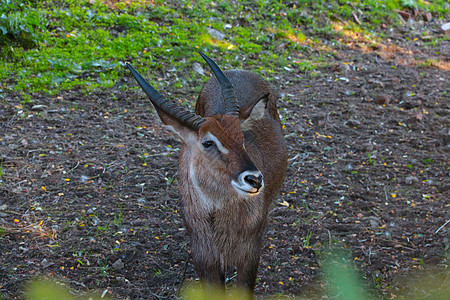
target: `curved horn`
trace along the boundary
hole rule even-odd
[[[125,63],[135,78],[138,83],[147,95],[155,107],[161,110],[165,113],[183,124],[196,131],[200,128],[201,124],[206,121],[206,119],[196,114],[186,110],[180,107],[173,102],[165,98],[144,79],[139,72],[137,72],[129,63]]]
[[[225,105],[225,114],[239,116],[239,105],[235,90],[233,86],[227,77],[217,65],[214,61],[201,52],[198,52],[208,64],[212,70],[220,84]]]

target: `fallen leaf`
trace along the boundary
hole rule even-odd
[[[415,117],[418,121],[422,121],[423,119],[423,113],[422,112],[418,112]]]

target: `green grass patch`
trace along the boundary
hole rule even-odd
[[[191,69],[192,63],[202,61],[196,52],[201,50],[218,60],[224,68],[244,68],[266,74],[286,72],[313,72],[316,68],[327,65],[322,56],[329,54],[322,49],[303,63],[298,54],[307,51],[309,47],[319,47],[321,40],[307,35],[304,29],[311,29],[315,35],[327,34],[339,38],[340,33],[333,29],[333,22],[346,21],[346,29],[361,32],[376,39],[377,34],[374,30],[380,23],[393,24],[399,21],[395,9],[419,9],[432,12],[435,18],[444,18],[449,12],[449,4],[442,0],[430,1],[413,0],[389,1],[385,0],[333,1],[318,0],[312,1],[300,0],[295,2],[262,0],[254,1],[198,1],[195,5],[189,0],[171,1],[126,1],[120,2],[100,1],[52,1],[0,0],[0,74],[1,90],[20,92],[27,101],[33,93],[56,94],[62,90],[78,88],[87,92],[97,89],[107,89],[112,87],[122,78],[128,75],[123,63],[130,61],[151,80],[155,80],[169,70],[175,70],[173,78],[182,78],[190,82],[196,76]],[[216,30],[224,34],[224,39],[215,35],[211,30]],[[169,83],[159,80],[156,86],[161,88]],[[354,18],[355,13],[362,24],[356,24]],[[182,81],[178,80],[176,86],[183,86]]]

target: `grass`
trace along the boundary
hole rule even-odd
[[[332,1],[317,0],[313,1],[300,0],[296,2],[263,0],[243,2],[235,1],[208,1],[200,0],[194,5],[189,1],[136,0],[113,3],[105,0],[96,2],[70,0],[60,1],[18,1],[0,0],[0,87],[3,91],[21,93],[24,102],[30,102],[34,93],[58,94],[61,90],[80,89],[87,93],[97,89],[108,89],[115,86],[126,89],[128,84],[118,84],[128,74],[123,65],[129,60],[161,89],[167,85],[165,78],[169,72],[173,83],[178,88],[199,79],[190,66],[201,59],[196,52],[200,50],[219,60],[223,68],[246,68],[270,77],[289,72],[314,74],[315,70],[326,65],[326,56],[334,52],[322,45],[320,38],[310,36],[330,35],[337,44],[343,33],[335,30],[335,22],[344,22],[345,30],[363,34],[376,43],[380,23],[395,24],[400,21],[394,9],[416,8],[432,12],[435,18],[444,18],[449,12],[449,5],[443,0],[429,1],[401,0],[391,1],[384,0]],[[226,34],[222,41],[210,33],[209,29],[214,29]],[[316,53],[304,59],[302,54],[312,49],[317,49]],[[358,15],[361,24],[355,23],[353,13]]]
[[[2,178],[4,174],[3,169],[3,157],[0,161],[0,183],[2,182]]]

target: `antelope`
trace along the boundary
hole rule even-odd
[[[194,113],[165,98],[156,90],[127,62],[127,66],[140,86],[150,99],[163,123],[181,139],[182,143],[178,166],[179,188],[184,220],[190,237],[191,257],[198,275],[203,285],[209,284],[218,285],[224,292],[225,272],[231,268],[237,267],[237,287],[245,290],[249,297],[253,295],[259,262],[262,236],[267,220],[268,211],[283,183],[287,166],[287,153],[276,103],[276,98],[268,83],[258,75],[242,70],[222,71],[213,60],[200,52],[200,54],[210,67],[215,76],[204,85],[197,100]]]

